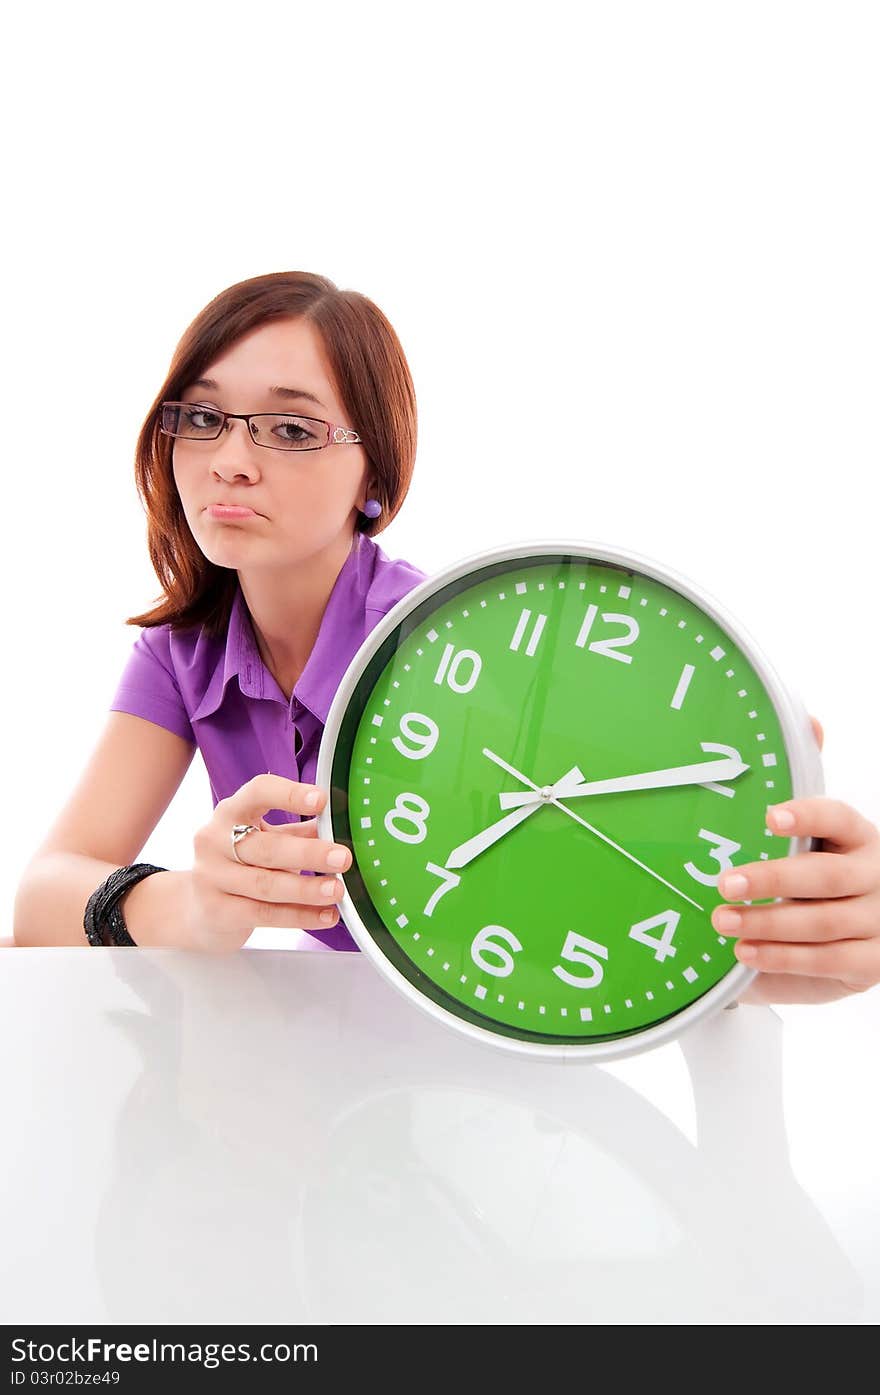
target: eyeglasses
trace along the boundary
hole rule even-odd
[[[359,443],[362,439],[354,430],[318,419],[277,413],[235,414],[193,403],[163,402],[161,406],[160,431],[169,436],[190,440],[216,440],[232,418],[246,420],[252,440],[258,445],[273,449],[302,451],[322,449],[330,444]],[[275,440],[265,439],[274,435]]]

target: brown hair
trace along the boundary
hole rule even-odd
[[[307,318],[321,335],[341,399],[363,441],[365,453],[377,480],[382,513],[375,520],[359,513],[356,531],[374,534],[388,525],[400,509],[408,491],[414,467],[417,432],[416,398],[408,364],[394,329],[377,305],[354,290],[341,290],[328,278],[304,272],[290,271],[262,275],[238,282],[218,294],[194,319],[179,341],[168,372],[139,433],[135,457],[135,479],[146,512],[149,555],[165,594],[155,609],[127,619],[126,624],[147,627],[169,624],[176,630],[201,625],[214,637],[225,633],[237,584],[237,572],[211,563],[198,547],[187,523],[172,472],[173,439],[159,431],[161,401],[178,399],[192,381],[243,334],[269,319],[294,316]]]

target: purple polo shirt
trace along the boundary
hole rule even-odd
[[[178,632],[167,625],[141,629],[124,668],[110,710],[127,712],[159,724],[198,746],[208,773],[214,806],[253,777],[268,771],[301,783],[315,783],[318,752],[329,709],[345,671],[365,638],[402,597],[429,575],[403,560],[390,560],[372,537],[356,533],[348,556],[336,580],[321,621],[318,636],[289,702],[260,657],[241,587],[237,587],[225,639],[206,637],[201,626]],[[306,931],[329,949],[359,949],[342,919],[327,931]],[[300,815],[274,809],[265,813],[267,823],[299,822]]]

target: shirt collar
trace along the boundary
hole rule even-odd
[[[310,656],[293,690],[291,709],[297,701],[325,725],[331,704],[343,675],[365,636],[365,603],[379,550],[375,541],[366,534],[356,533],[349,553],[330,594]],[[227,684],[236,677],[241,693],[254,698],[278,698],[280,688],[265,666],[257,648],[249,613],[240,584],[236,588],[230,614],[225,647],[217,659],[205,693],[191,720],[207,717],[218,709],[225,697]]]

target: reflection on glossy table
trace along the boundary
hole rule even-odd
[[[0,1302],[6,1323],[768,1323],[875,1323],[880,1315],[880,1141],[877,1104],[878,995],[874,992],[820,1007],[736,1007],[692,1028],[674,1043],[610,1065],[525,1060],[453,1033],[411,1005],[358,953],[296,953],[247,947],[230,958],[145,949],[18,949],[0,955],[4,1153]]]

